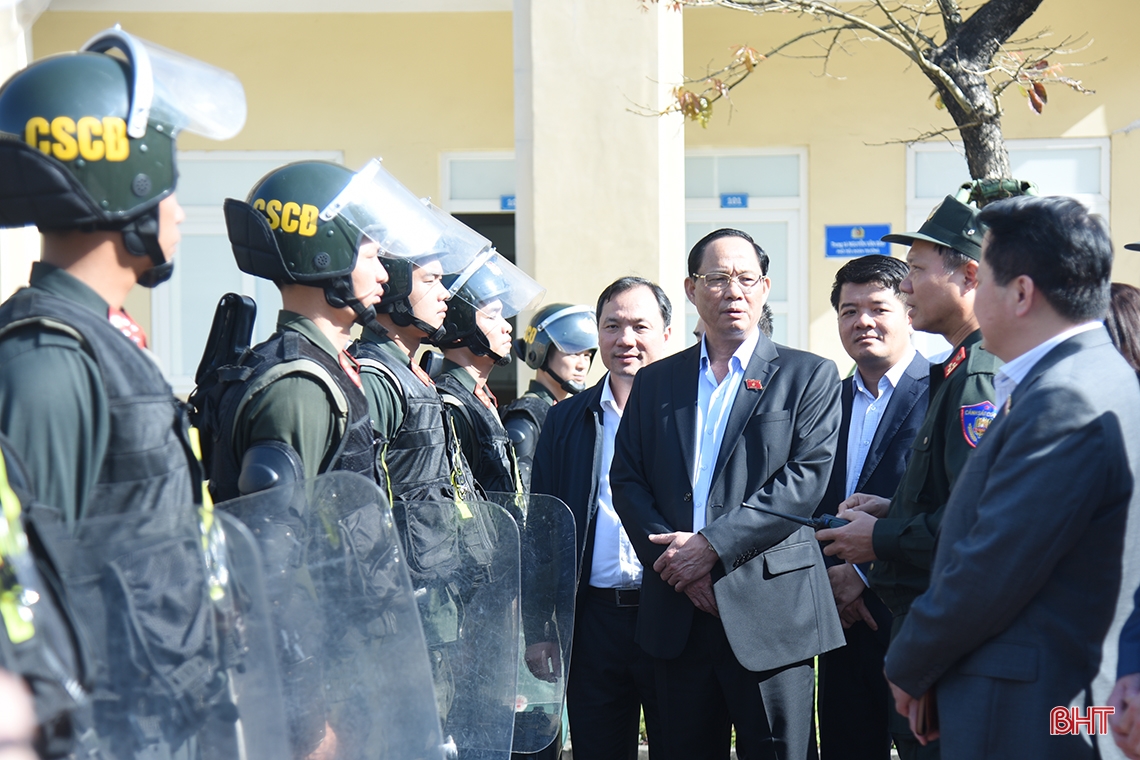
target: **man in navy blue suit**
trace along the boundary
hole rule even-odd
[[[904,472],[913,440],[928,408],[929,362],[910,345],[911,326],[900,285],[909,272],[906,263],[888,256],[874,255],[851,260],[837,272],[830,299],[837,313],[840,339],[857,368],[842,384],[842,418],[834,465],[827,490],[815,514],[836,514],[841,503],[856,492],[891,498]],[[845,630],[846,646],[819,656],[819,711],[822,759],[888,760],[890,755],[889,693],[882,669],[889,638],[891,615],[886,606],[868,587],[861,567],[829,557],[828,575]]]
[[[666,355],[672,311],[670,300],[658,285],[640,277],[622,277],[607,287],[598,298],[599,355],[608,373],[596,385],[554,406],[546,417],[535,455],[531,492],[557,496],[571,508],[577,525],[578,583],[573,651],[567,686],[567,705],[575,755],[596,760],[635,760],[638,753],[639,718],[643,708],[653,758],[660,754],[653,664],[635,641],[643,568],[613,506],[609,475],[616,435],[637,372]]]

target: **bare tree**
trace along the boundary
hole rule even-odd
[[[1048,101],[1048,83],[1059,83],[1081,93],[1090,93],[1078,81],[1063,74],[1063,67],[1053,59],[1072,52],[1083,40],[1065,39],[1057,45],[1047,45],[1047,31],[1016,40],[1013,36],[1038,8],[1043,0],[989,0],[969,9],[956,0],[871,0],[855,7],[822,0],[641,0],[648,3],[665,2],[678,9],[685,6],[718,6],[758,14],[793,14],[804,18],[805,30],[763,52],[749,46],[737,47],[729,64],[703,78],[690,80],[674,90],[675,102],[671,108],[704,125],[708,123],[715,101],[729,98],[730,91],[759,70],[763,60],[776,55],[820,60],[826,75],[834,53],[854,44],[877,40],[903,56],[935,86],[935,107],[946,110],[955,126],[932,131],[908,141],[913,142],[957,131],[961,137],[972,179],[996,180],[1010,178],[1011,170],[1001,130],[1001,96],[1011,84],[1020,89],[1035,112],[1040,113]]]

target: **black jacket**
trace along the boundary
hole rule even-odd
[[[601,457],[603,426],[601,397],[608,375],[593,386],[551,407],[545,420],[534,457],[531,485],[531,493],[555,496],[568,505],[574,515],[576,526],[576,540],[579,584],[590,580],[581,576],[590,571],[594,542],[594,518],[597,506],[597,488]]]

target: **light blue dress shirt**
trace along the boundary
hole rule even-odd
[[[898,382],[915,357],[917,351],[911,346],[904,357],[887,371],[879,380],[877,398],[868,390],[858,369],[853,376],[853,392],[852,409],[847,444],[845,497],[850,497],[856,490],[871,444]]]
[[[735,351],[729,362],[729,370],[723,380],[718,383],[710,364],[705,339],[701,340],[701,354],[699,370],[693,470],[691,479],[693,484],[693,532],[699,532],[706,524],[706,509],[715,466],[722,443],[726,424],[746,369],[758,343],[760,332],[757,327]]]

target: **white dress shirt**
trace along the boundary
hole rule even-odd
[[[853,376],[853,399],[847,444],[845,497],[850,497],[856,490],[869,450],[897,384],[915,357],[916,350],[909,346],[907,353],[880,378],[877,388],[878,396],[874,396],[867,388],[858,369]]]
[[[911,346],[904,358],[891,367],[878,382],[878,397],[873,397],[867,389],[858,370],[853,375],[853,395],[851,417],[847,443],[845,497],[850,497],[856,490],[871,445],[896,386],[916,354],[916,350]],[[864,572],[856,565],[852,564],[865,586],[869,584]]]
[[[589,585],[600,588],[632,588],[641,586],[643,568],[613,506],[609,474],[614,454],[616,437],[622,414],[616,403],[608,374],[604,382],[600,401],[603,411],[603,433],[601,467],[597,492],[597,507],[595,520],[594,543],[589,580]]]
[[[1071,337],[1102,326],[1101,321],[1092,321],[1071,328],[1042,343],[1008,362],[994,376],[995,402],[998,410],[1001,410],[1020,382],[1024,380],[1030,371],[1050,350]]]
[[[723,440],[724,430],[747,366],[759,341],[760,332],[757,327],[738,348],[729,360],[729,370],[724,379],[718,383],[709,361],[706,340],[702,338],[699,370],[693,470],[692,474],[693,492],[693,533],[701,530],[706,524],[706,509],[715,466]]]

